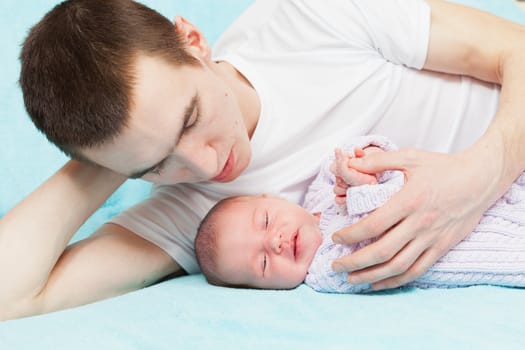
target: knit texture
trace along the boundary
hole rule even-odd
[[[421,277],[406,286],[425,288],[437,287],[442,288],[463,287],[482,284],[518,287],[525,287],[525,174],[522,174],[505,194],[493,206],[489,208],[473,231],[439,260]],[[321,212],[320,227],[323,237],[322,243],[315,255],[304,282],[319,292],[360,293],[372,291],[369,284],[353,285],[347,282],[347,273],[337,273],[331,270],[331,263],[339,257],[350,254],[374,241],[373,239],[350,245],[334,244],[330,236],[337,230],[352,225],[383,204],[403,186],[404,178],[400,171],[386,171],[378,177],[378,184],[349,187],[347,191],[347,199],[345,207],[335,204],[333,190],[335,179],[329,168],[335,157],[331,155],[324,163],[318,175],[308,190],[303,206],[311,212]],[[357,147],[365,148],[370,145],[381,147],[385,151],[395,150],[396,146],[382,136],[369,135],[356,138],[341,148],[347,152],[352,152]]]

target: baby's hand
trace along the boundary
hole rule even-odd
[[[374,175],[363,173],[349,167],[348,160],[352,158],[351,154],[347,154],[339,149],[335,149],[335,159],[330,168],[336,179],[336,182],[334,186],[335,200],[337,204],[344,205],[346,201],[346,192],[349,186],[357,186],[367,184],[376,184],[377,180]],[[365,151],[360,148],[355,148],[354,153],[357,158],[363,157],[365,155]]]

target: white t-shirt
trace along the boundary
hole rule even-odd
[[[426,59],[430,25],[430,8],[424,0],[369,0],[339,1],[261,0],[254,3],[221,37],[214,48],[214,59],[227,61],[237,68],[255,88],[261,101],[261,115],[251,141],[252,160],[245,172],[236,180],[226,184],[214,183],[155,185],[150,198],[126,211],[112,220],[162,248],[188,273],[199,272],[193,249],[193,242],[199,222],[216,201],[231,195],[271,193],[301,204],[308,185],[318,171],[322,159],[337,145],[352,136],[372,133],[384,135],[401,147],[409,146],[434,151],[449,152],[463,149],[479,138],[492,119],[498,106],[499,87],[468,78],[420,71]]]

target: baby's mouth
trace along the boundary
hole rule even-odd
[[[292,239],[293,253],[294,259],[296,262],[297,258],[297,245],[298,235],[298,231],[296,231],[293,236]]]

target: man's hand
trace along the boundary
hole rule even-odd
[[[413,150],[406,150],[394,152],[381,152],[361,158],[353,158],[350,162],[354,168],[367,173],[376,173],[387,170],[401,170],[405,176],[405,185],[391,200],[364,219],[356,224],[336,232],[333,237],[334,241],[349,244],[383,235],[378,241],[333,262],[334,271],[348,271],[350,283],[372,283],[373,289],[382,289],[398,287],[419,277],[444,254],[466,236],[475,227],[485,210],[501,195],[498,184],[502,164],[487,162],[481,153],[482,146],[459,154],[449,155]]]
[[[384,234],[379,240],[348,256],[336,260],[333,265],[335,271],[350,271],[349,279],[351,283],[371,282],[373,288],[380,289],[397,287],[417,278],[452,247],[466,236],[475,227],[485,210],[507,190],[512,182],[525,170],[525,144],[523,140],[525,133],[524,103],[525,85],[525,33],[524,27],[483,12],[446,1],[426,0],[431,8],[431,22],[429,46],[424,69],[467,76],[502,85],[498,111],[487,131],[472,147],[458,154],[448,155],[412,150],[378,153],[362,158],[355,158],[350,162],[354,168],[367,173],[375,173],[389,169],[402,171],[405,176],[405,185],[390,201],[360,222],[334,234],[334,242],[353,243]]]

